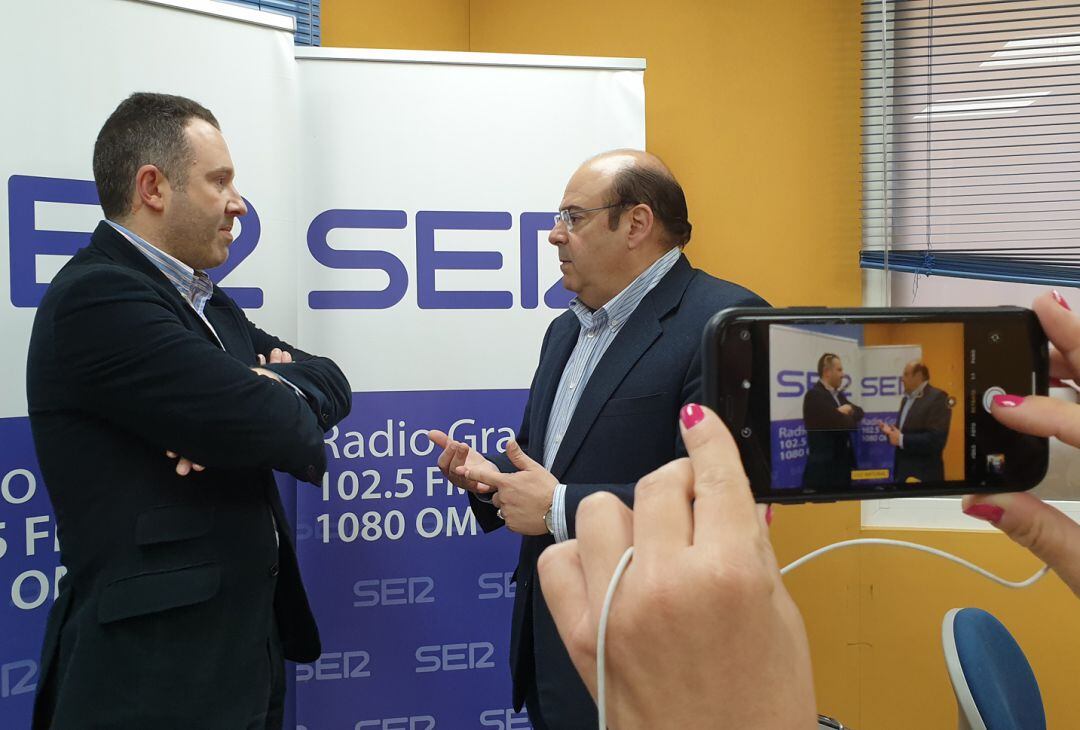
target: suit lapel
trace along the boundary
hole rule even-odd
[[[551,472],[559,479],[577,453],[603,407],[637,362],[663,332],[661,321],[680,301],[694,273],[685,256],[681,256],[673,268],[640,303],[603,356],[591,376],[574,412],[558,452],[552,464]],[[562,371],[561,367],[555,379],[556,388]]]
[[[545,355],[548,362],[543,365],[535,388],[537,409],[531,417],[530,432],[533,436],[530,440],[530,456],[543,464],[548,422],[559,381],[576,343],[581,328],[577,318],[571,315],[556,322]]]
[[[225,350],[244,362],[254,364],[256,359],[253,347],[246,334],[246,330],[241,321],[239,314],[224,297],[222,293],[215,287],[214,293],[204,308],[204,314],[212,325]]]
[[[140,272],[152,279],[182,315],[189,328],[196,330],[217,346],[219,342],[168,278],[129,241],[106,222],[102,220],[93,234],[90,244],[111,260]],[[222,311],[219,317],[211,316],[211,310],[232,309],[221,299],[223,295],[215,286],[215,292],[204,311],[228,352],[240,355],[246,362],[249,358],[243,354],[251,348],[240,343],[244,340],[237,341],[237,326],[235,313]],[[219,322],[232,324],[219,327]]]

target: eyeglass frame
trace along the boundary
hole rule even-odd
[[[619,207],[625,207],[631,205],[636,205],[634,203],[621,202],[604,206],[587,209],[560,209],[554,216],[554,225],[556,226],[560,223],[564,224],[569,233],[573,230],[573,222],[571,216],[581,214],[594,212]]]

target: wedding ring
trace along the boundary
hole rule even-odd
[[[498,518],[502,520],[505,520],[503,513],[501,509],[502,508],[498,508],[496,513]]]

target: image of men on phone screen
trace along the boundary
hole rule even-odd
[[[952,413],[949,396],[945,391],[930,385],[930,372],[925,363],[915,360],[905,366],[902,377],[905,393],[901,400],[896,426],[882,422],[879,427],[895,450],[893,482],[916,482],[944,481],[943,453],[947,440]]]
[[[833,353],[823,353],[817,363],[818,382],[806,392],[803,401],[803,418],[807,436],[808,458],[802,481],[803,487],[833,487],[850,484],[852,471],[857,467],[852,437],[864,415],[863,409],[850,402],[842,390],[844,375],[843,365],[839,356]]]

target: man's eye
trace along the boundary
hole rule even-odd
[[[569,218],[572,223],[578,222],[584,219],[584,214],[579,212],[573,212],[569,214]]]

